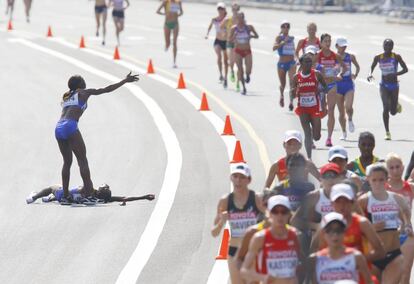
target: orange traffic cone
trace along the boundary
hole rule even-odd
[[[219,254],[216,258],[216,260],[226,260],[228,257],[228,252],[229,240],[230,236],[229,231],[227,228],[225,228],[223,234],[222,240],[219,252]]]
[[[152,61],[150,58],[149,63],[147,69],[147,74],[154,74],[155,72],[153,66]]]
[[[210,110],[209,107],[206,95],[203,91],[202,97],[201,104],[199,111],[208,111]]]
[[[53,36],[51,26],[48,26],[47,38],[48,37],[52,37]]]
[[[237,140],[236,143],[234,152],[233,159],[230,163],[246,163],[244,159],[241,147],[240,141]]]
[[[85,44],[84,37],[82,34],[81,38],[79,48],[85,48],[86,47]]]
[[[115,47],[114,55],[113,59],[116,60],[120,60],[121,59],[120,56],[119,52],[118,47]]]
[[[10,21],[9,19],[8,24],[7,30],[9,30],[9,31],[13,30],[13,27],[11,19]]]
[[[234,134],[231,123],[230,118],[230,116],[228,115],[226,115],[225,123],[224,128],[222,135],[229,135],[234,136]]]
[[[186,89],[185,81],[184,80],[183,73],[180,73],[180,75],[178,83],[177,89]]]

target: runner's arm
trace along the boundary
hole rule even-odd
[[[309,280],[311,284],[317,284],[317,277],[315,272],[316,270],[316,253],[314,253],[310,255],[308,259],[308,265],[307,265],[309,273]]]
[[[354,80],[358,75],[360,71],[360,66],[357,60],[356,59],[355,55],[352,54],[351,57],[351,61],[355,66],[355,74],[352,75],[353,77]]]
[[[130,197],[116,196],[112,196],[110,202],[127,202],[141,200],[151,200],[155,199],[155,195],[153,194],[149,194],[145,195],[136,197]]]
[[[355,255],[356,264],[357,266],[357,270],[362,276],[367,284],[373,284],[370,272],[368,268],[367,261],[361,252],[357,251]]]
[[[126,6],[122,9],[125,10],[130,6],[130,4],[129,0],[125,0],[126,4]]]
[[[278,163],[274,163],[271,167],[269,171],[268,176],[265,183],[265,189],[270,190],[272,184],[279,169]]]
[[[408,205],[402,196],[398,194],[395,194],[394,196],[396,201],[398,204],[402,214],[402,218],[404,229],[407,234],[411,236],[413,235],[413,230],[411,220],[411,211]]]
[[[410,161],[406,169],[405,180],[412,179],[410,180],[414,180],[414,170],[413,172],[414,166],[414,151],[413,151],[411,156]]]
[[[214,19],[212,19],[209,26],[208,27],[207,33],[206,34],[205,39],[208,39],[209,34],[213,25],[213,23]]]
[[[236,256],[237,263],[239,268],[241,267],[241,265],[245,259],[246,256],[248,252],[250,242],[252,239],[252,238],[257,231],[257,225],[252,225],[254,226],[250,226],[246,231],[242,239],[242,242],[240,246],[237,251]]]
[[[296,58],[299,58],[299,53],[303,46],[304,39],[303,39],[299,40],[299,41],[296,48],[295,53]]]
[[[240,272],[243,278],[251,282],[254,281],[259,281],[263,283],[269,283],[269,278],[267,275],[258,273],[254,266],[254,262],[259,252],[262,248],[264,243],[264,236],[255,234],[252,239],[250,243],[248,251],[245,259],[242,265]]]
[[[372,63],[370,72],[367,78],[367,79],[369,82],[373,79],[373,75],[372,74],[375,68],[378,63],[379,59],[379,57],[377,54],[374,58]]]
[[[342,73],[341,71],[339,75],[342,79],[344,73],[348,70],[348,69],[344,62],[342,58],[339,54],[336,54],[336,59],[341,67],[341,68]]]
[[[166,2],[167,1],[163,1],[157,10],[156,13],[160,15],[166,15],[165,9],[164,10],[164,12],[161,12],[161,9],[164,7],[165,8]]]
[[[312,176],[313,176],[319,181],[321,180],[321,176],[319,171],[314,163],[310,160],[307,161],[308,169],[309,171]]]
[[[395,74],[398,76],[402,75],[408,72],[408,68],[406,64],[403,60],[401,56],[400,55],[396,55],[396,58],[400,65],[401,65],[402,68],[403,69]]]
[[[82,91],[82,94],[84,94],[88,96],[93,95],[100,95],[102,94],[111,92],[117,89],[122,86],[126,83],[134,82],[139,80],[139,75],[131,75],[131,71],[125,78],[117,83],[110,85],[104,88],[98,89],[87,89]]]
[[[250,37],[257,39],[259,38],[259,36],[255,29],[252,25],[249,25],[249,29],[250,31],[253,35]]]
[[[180,8],[180,14],[179,12],[178,17],[182,16],[184,12],[183,11],[182,5],[182,1],[179,2]]]
[[[213,237],[217,237],[220,233],[227,220],[228,216],[227,209],[227,197],[224,197],[220,199],[220,200],[217,207],[217,213],[214,222],[213,228],[211,229],[211,233]]]
[[[364,217],[363,217],[360,222],[360,227],[362,232],[364,236],[369,242],[372,248],[372,249],[366,256],[367,260],[370,262],[377,260],[379,260],[385,258],[386,254],[383,244],[381,240],[375,230],[375,229],[371,223]]]
[[[297,74],[295,74],[292,81],[292,86],[290,90],[291,94],[289,95],[293,98],[296,98],[297,96],[297,91],[296,93],[297,85]]]
[[[310,246],[309,252],[312,253],[313,253],[317,251],[322,247],[324,247],[324,245],[326,245],[325,241],[323,238],[322,229],[318,229],[313,236],[312,239]]]
[[[232,26],[230,30],[230,34],[229,38],[230,42],[234,42],[235,38],[235,26]]]
[[[260,212],[264,214],[266,211],[266,207],[264,206],[262,197],[258,194],[256,192],[255,196],[255,200],[256,206],[259,210]]]
[[[273,46],[273,49],[272,50],[274,51],[280,48],[285,42],[283,41],[281,41],[281,39],[280,35],[278,35],[275,40],[275,42]]]

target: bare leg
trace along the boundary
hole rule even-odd
[[[24,0],[25,7],[26,21],[29,22],[30,20],[30,12],[31,8],[32,0]]]
[[[296,65],[295,65],[291,66],[291,67],[288,72],[289,82],[290,89],[292,88],[293,84],[293,79],[296,72]],[[291,107],[293,106],[293,101],[294,99],[290,91],[289,90],[289,95]]]
[[[103,39],[102,44],[105,45],[106,35],[106,27],[107,15],[107,11],[105,10],[102,14],[102,23],[103,35]]]
[[[240,55],[236,53],[235,57],[235,61],[238,69],[237,74],[238,82],[239,80],[242,84],[243,88],[243,92],[245,95],[246,91],[244,77],[243,63],[243,59]]]
[[[90,170],[88,165],[88,161],[86,155],[86,148],[83,139],[79,130],[77,130],[69,139],[69,141],[71,148],[77,159],[80,172],[83,182],[83,193],[87,196],[92,195],[93,191],[93,184],[91,180],[90,174]]]
[[[171,30],[165,25],[164,28],[165,44],[165,50],[167,51],[169,49],[170,45]]]
[[[234,257],[229,256],[228,259],[228,266],[230,274],[230,279],[232,284],[241,284],[245,283],[240,274],[240,268],[238,267],[236,258]]]
[[[280,94],[280,99],[279,103],[281,107],[284,107],[284,92],[286,84],[286,73],[283,68],[278,68],[278,75],[280,83],[280,88],[279,86]]]
[[[52,193],[52,189],[53,188],[50,187],[46,188],[42,190],[32,197],[34,201],[35,201],[40,198],[45,197],[51,194]]]
[[[61,174],[62,176],[62,186],[65,198],[69,195],[69,190],[70,170],[72,162],[73,159],[71,146],[68,140],[57,140],[58,142],[59,148],[63,158],[63,165]]]
[[[100,20],[100,14],[96,12],[95,11],[96,26],[96,34],[97,38],[99,36]]]
[[[178,51],[177,46],[177,42],[179,31],[179,25],[177,21],[177,24],[173,31],[173,57],[174,65],[176,65],[177,49]]]
[[[382,276],[381,283],[393,284],[397,284],[400,283],[401,276],[403,271],[402,267],[403,265],[403,257],[404,256],[400,255],[399,256],[386,266],[385,270],[382,272]]]
[[[328,128],[328,138],[331,139],[335,124],[335,115],[336,95],[336,87],[334,87],[328,92],[327,97],[328,118],[327,126]]]
[[[350,91],[345,94],[345,108],[348,118],[349,121],[352,121],[353,119],[353,107],[354,95],[354,91]]]
[[[409,284],[410,280],[410,277],[414,259],[414,237],[408,237],[407,239],[401,247],[401,251],[402,251],[404,257],[403,268],[403,272],[401,280],[401,284]]]
[[[345,107],[345,96],[340,94],[336,94],[336,103],[338,108],[339,114],[339,121],[342,131],[342,132],[346,132],[346,126]]]
[[[253,63],[252,54],[246,55],[245,60],[246,75],[249,79],[250,82],[250,76],[252,72],[252,67]]]
[[[389,122],[390,104],[390,100],[389,98],[391,95],[390,91],[389,91],[382,87],[380,87],[380,91],[383,107],[383,121],[386,132],[389,132]]]
[[[223,77],[222,68],[222,60],[221,49],[219,45],[215,45],[214,48],[215,52],[217,56],[217,63],[220,75],[220,79],[221,78]]]
[[[305,137],[305,148],[307,153],[307,157],[310,159],[311,159],[312,153],[312,142],[313,144],[312,136],[311,119],[309,114],[302,114],[299,116],[302,127],[304,131]]]
[[[224,79],[227,80],[228,72],[228,58],[226,50],[222,50],[222,52],[224,63]]]

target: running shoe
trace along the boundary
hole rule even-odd
[[[250,82],[250,76],[248,73],[246,76],[245,82],[248,83]]]
[[[346,140],[347,136],[347,133],[345,132],[343,132],[341,138],[340,136],[340,140]]]
[[[312,142],[312,149],[316,149],[316,146],[314,142]]]
[[[36,192],[31,192],[27,198],[26,196],[26,203],[28,204],[30,204],[36,201],[34,199],[33,197],[38,193]]]
[[[352,120],[349,120],[348,123],[349,132],[352,133],[355,131],[355,126]]]
[[[242,95],[246,95],[247,93],[247,91],[244,87],[243,90],[241,93]]]
[[[173,65],[174,70],[175,69],[177,68],[177,64],[175,62]]]
[[[294,107],[292,102],[290,102],[289,105],[289,110],[292,111],[293,111]]]
[[[240,84],[238,81],[236,84],[236,92],[240,92]]]
[[[231,71],[230,80],[230,81],[234,83],[235,81],[235,76],[234,71]]]
[[[224,77],[221,75],[220,74],[219,81],[220,83],[224,81]]]
[[[42,197],[42,202],[47,203],[51,202],[55,196],[53,193],[49,194],[48,196]]]
[[[401,113],[402,111],[402,106],[399,102],[397,105],[397,113]]]
[[[227,79],[226,78],[223,82],[223,87],[226,89],[228,85],[227,83]]]
[[[102,45],[105,46],[105,41],[102,41]]]
[[[385,138],[383,139],[387,140],[391,140],[391,133],[390,132],[386,132]]]
[[[328,147],[332,147],[333,146],[332,143],[331,138],[327,138],[325,145]]]

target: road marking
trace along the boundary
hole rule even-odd
[[[131,257],[121,273],[118,279],[117,283],[135,283],[138,277],[151,255],[156,245],[161,234],[174,201],[181,174],[182,162],[182,151],[178,140],[164,113],[158,105],[150,96],[143,92],[141,88],[135,85],[129,84],[124,86],[132,92],[134,96],[142,102],[151,114],[163,140],[167,153],[167,163],[163,182],[156,204],[137,246]],[[17,42],[60,59],[78,67],[79,68],[112,82],[117,82],[121,80],[107,73],[97,69],[78,60],[57,51],[47,48],[24,39],[14,39],[13,42]],[[62,43],[62,39],[56,41]]]

